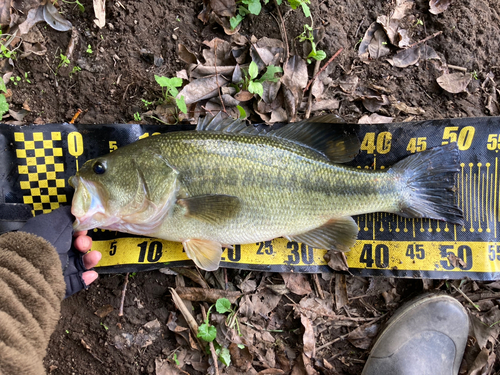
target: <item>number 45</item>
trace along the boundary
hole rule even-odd
[[[426,137],[421,137],[417,138],[411,138],[409,142],[406,150],[412,153],[418,152],[425,151],[427,146],[426,139]]]

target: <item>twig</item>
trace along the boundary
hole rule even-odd
[[[280,27],[281,31],[283,35],[285,46],[285,61],[284,65],[286,66],[287,63],[289,59],[289,48],[286,30],[283,18],[278,4],[277,0],[274,0],[276,8],[277,9],[281,24]]]
[[[304,310],[310,311],[314,313],[315,314],[328,317],[334,320],[345,321],[364,322],[373,321],[381,318],[383,315],[381,317],[373,318],[349,317],[338,315],[332,314],[328,314],[328,313],[313,309],[304,307],[295,303],[293,304],[288,304],[284,306],[291,306]]]
[[[333,340],[321,346],[316,349],[316,353],[317,353],[321,350],[324,349],[329,346],[341,340],[345,340],[343,339],[347,338],[348,334],[343,334],[345,335],[340,336]]]
[[[456,65],[447,64],[448,68],[461,71],[463,72],[467,72],[467,69],[463,67],[455,66]]]
[[[362,25],[365,20],[366,17],[363,17],[363,18],[359,24],[356,31],[354,39],[356,39],[359,31]]]
[[[407,49],[412,48],[420,44],[424,43],[433,38],[443,33],[443,31],[439,31],[425,38],[420,41],[413,44],[407,47]]]
[[[312,90],[309,93],[308,101],[305,115],[305,119],[308,119],[310,116],[312,105],[312,95],[313,97]],[[318,60],[317,59],[315,64],[313,76],[315,78],[318,73],[320,65],[320,61]]]
[[[218,362],[218,357],[215,350],[214,345],[212,340],[209,344],[210,351],[212,356],[212,359],[214,363],[215,373],[217,375],[219,375]],[[203,318],[205,321],[207,318],[207,317],[205,309],[203,305],[200,305]]]
[[[127,273],[125,277],[125,280],[124,285],[122,290],[122,294],[120,306],[119,312],[118,316],[122,316],[124,315],[123,313],[125,297],[126,293],[127,285],[128,285],[129,273]]]
[[[200,340],[197,335],[199,326],[194,318],[182,300],[177,293],[173,288],[169,288],[172,296],[173,301],[177,307],[180,311],[187,323],[200,348],[204,349],[205,347]]]
[[[456,285],[451,284],[452,287],[458,292],[471,304],[479,311],[481,311],[478,305],[473,302],[463,291],[455,286]]]
[[[327,62],[313,77],[309,82],[306,87],[303,91],[305,93],[309,88],[311,84],[312,84],[319,74],[321,74],[326,68],[343,50],[343,48],[340,48]]]
[[[323,291],[320,285],[319,280],[318,274],[312,274],[312,278],[318,294],[321,299],[325,299],[325,296]]]

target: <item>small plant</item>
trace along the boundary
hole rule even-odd
[[[177,353],[174,353],[172,357],[172,359],[177,366],[181,365],[180,364],[180,363],[177,358]]]
[[[238,8],[238,12],[235,16],[230,18],[229,21],[232,29],[234,29],[242,22],[246,15],[251,14],[255,15],[259,15],[262,9],[261,0],[241,0],[241,4]],[[290,7],[295,10],[300,6],[302,9],[306,18],[311,16],[309,5],[311,0],[288,0]],[[269,0],[262,0],[263,4],[268,4]],[[277,0],[278,5],[282,5],[282,0]]]
[[[109,329],[106,325],[101,322],[100,325],[102,325],[105,330],[107,331]]]
[[[8,59],[10,58],[15,59],[16,51],[12,51],[10,50],[2,44],[0,44],[0,51],[3,58],[7,58]]]
[[[263,93],[263,87],[262,83],[266,81],[276,82],[280,79],[274,75],[283,71],[281,67],[278,67],[273,65],[269,65],[264,73],[261,78],[257,79],[258,73],[259,73],[257,64],[253,60],[249,65],[248,73],[245,77],[243,83],[243,89],[247,89],[250,93],[258,95],[262,97]],[[241,109],[240,112],[241,115]]]
[[[207,312],[207,316],[203,324],[199,325],[198,332],[197,337],[198,337],[207,342],[211,342],[215,340],[217,333],[216,328],[209,323],[209,319],[211,310],[215,305],[215,307],[218,313],[223,314],[230,312],[226,320],[229,327],[234,328],[229,324],[234,321],[236,326],[239,334],[241,335],[238,322],[236,316],[236,312],[231,308],[231,304],[229,300],[225,298],[221,298],[216,301],[216,304],[211,306]],[[214,344],[215,351],[220,361],[227,366],[229,366],[231,361],[230,354],[228,349],[220,346],[220,344],[215,341]]]
[[[149,106],[155,103],[148,101],[144,99],[141,99],[141,100],[143,103],[146,109],[148,109]]]
[[[57,72],[61,67],[65,67],[69,66],[70,62],[69,58],[63,54],[60,54],[60,61],[57,67]]]
[[[324,60],[326,57],[326,53],[322,50],[317,50],[316,48],[316,44],[314,40],[313,29],[313,27],[307,24],[304,25],[304,30],[298,37],[299,41],[303,42],[308,41],[311,43],[311,51],[308,56],[307,58],[307,62],[310,63],[312,58],[318,61]]]
[[[29,80],[28,76],[29,72],[25,72],[24,75],[24,79],[27,83],[31,84],[32,82]]]
[[[471,74],[473,79],[478,80],[478,75],[476,70],[474,70]]]
[[[70,77],[74,74],[75,74],[81,71],[81,68],[80,67],[75,65],[70,73]]]
[[[0,95],[0,119],[3,119],[3,115],[8,112],[9,108],[9,104],[7,102],[6,98],[4,94],[5,93],[7,92],[7,89],[3,79],[0,79],[0,92],[2,92]]]
[[[134,121],[141,122],[139,121],[143,121],[142,120],[141,116],[139,112],[135,112],[133,116],[134,117]],[[136,276],[134,275],[130,277]]]
[[[10,80],[16,87],[18,84],[22,79],[20,76],[12,76],[11,75]]]
[[[155,80],[161,87],[166,89],[166,93],[164,91],[165,101],[170,102],[175,99],[176,104],[180,111],[186,114],[187,112],[187,107],[183,96],[176,98],[179,92],[177,88],[182,86],[182,79],[177,77],[167,78],[168,77],[159,76],[155,75]]]
[[[423,21],[421,19],[417,19],[416,26],[423,26]]]
[[[87,48],[86,53],[90,54],[94,53],[93,52],[92,48],[90,44],[88,44]]]
[[[64,3],[69,4],[76,4],[81,12],[85,12],[85,8],[83,4],[79,1],[78,0],[72,1],[62,0]]]

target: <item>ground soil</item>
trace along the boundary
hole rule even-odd
[[[63,15],[79,30],[80,38],[69,67],[60,69],[55,76],[60,54],[66,52],[71,32],[56,32],[42,23],[37,26],[44,36],[47,54],[16,60],[14,74],[23,77],[26,71],[32,83],[22,80],[16,86],[9,84],[12,91],[11,108],[19,110],[25,102],[32,111],[24,118],[25,123],[58,123],[70,120],[80,107],[83,111],[78,121],[82,123],[125,123],[134,121],[134,113],[146,112],[142,100],[153,101],[161,97],[161,90],[155,82],[154,75],[172,76],[186,65],[177,56],[177,45],[179,41],[200,57],[204,42],[214,37],[228,38],[217,24],[204,24],[196,17],[202,9],[202,1],[111,0],[106,3],[106,26],[99,30],[93,23],[92,0],[82,0],[86,12],[81,13],[75,5],[62,3]],[[404,69],[394,68],[382,59],[365,64],[358,59],[357,45],[367,28],[380,15],[388,14],[395,5],[390,1],[340,0],[313,1],[311,5],[315,22],[324,26],[326,34],[320,46],[330,57],[342,46],[345,51],[335,60],[331,76],[335,80],[345,74],[356,75],[361,82],[383,86],[399,100],[410,106],[424,108],[425,114],[412,117],[416,120],[440,118],[474,117],[491,115],[486,106],[487,93],[481,87],[488,73],[500,74],[500,3],[496,0],[465,0],[453,2],[447,11],[437,16],[428,13],[428,1],[417,0],[412,13],[416,23],[409,31],[413,39],[418,41],[438,31],[443,33],[427,42],[448,63],[476,73],[477,79],[472,80],[467,92],[453,95],[445,92],[435,82],[440,74],[433,64],[424,62]],[[155,359],[169,357],[178,346],[175,336],[165,325],[171,312],[176,311],[167,288],[175,285],[175,277],[154,271],[136,274],[129,282],[123,318],[117,315],[125,275],[104,275],[90,289],[63,302],[60,322],[51,340],[45,364],[50,374],[142,374],[155,373]],[[346,341],[340,340],[317,353],[317,359],[329,361],[335,369],[322,373],[359,374],[369,351],[356,348]],[[368,315],[370,306],[380,312],[393,311],[402,301],[424,290],[421,280],[395,280],[394,285],[400,298],[388,306],[381,293],[353,300],[350,306]],[[275,17],[275,8],[269,4],[259,17],[249,16],[239,32],[248,36],[282,38]],[[292,308],[283,303],[274,310],[275,318],[283,320],[283,333],[275,335],[298,355],[301,350],[300,319],[289,318]],[[152,344],[143,348],[139,345],[117,348],[115,337],[127,333],[136,337],[148,332],[144,324],[156,319],[161,323],[161,331]],[[364,114],[369,114],[360,103],[338,89],[336,96],[340,103],[337,113],[350,122],[356,122]],[[287,12],[283,7],[285,24],[293,50],[302,48],[294,39],[301,31],[305,20],[299,12]],[[347,276],[347,284],[350,298],[365,294],[373,280]],[[324,328],[317,338],[317,347],[351,331],[353,327]],[[396,121],[405,121],[410,115],[391,109],[383,109],[378,113],[395,117]],[[110,305],[115,309],[103,319],[94,313],[105,305]],[[148,56],[161,56],[165,63],[156,67]],[[245,276],[238,271],[227,270],[229,279]],[[323,289],[330,290],[331,282],[320,278]],[[75,64],[82,68],[80,72],[70,74]],[[265,274],[258,276],[272,278],[278,275]],[[86,52],[88,44],[92,46],[93,53]],[[254,362],[256,370],[264,369]],[[421,19],[424,25],[415,25]],[[497,359],[496,372],[500,368]]]

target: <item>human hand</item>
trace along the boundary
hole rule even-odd
[[[35,234],[47,240],[56,250],[59,256],[66,285],[66,298],[83,289],[87,289],[89,284],[97,278],[97,272],[88,270],[96,265],[101,258],[101,253],[92,251],[84,255],[82,253],[86,252],[91,248],[92,242],[90,237],[86,235],[86,232],[77,232],[73,241],[73,230],[72,226],[74,218],[71,214],[69,205],[57,209],[47,214],[39,215],[28,220],[24,226],[19,231]]]
[[[92,245],[92,241],[91,237],[87,236],[87,231],[80,231],[73,234],[74,238],[73,243],[74,248],[82,253],[84,253],[83,258],[83,262],[85,269],[89,270],[82,273],[82,278],[86,285],[90,285],[94,281],[97,279],[98,275],[96,271],[90,270],[97,265],[103,255],[97,251],[93,251],[89,252]]]

